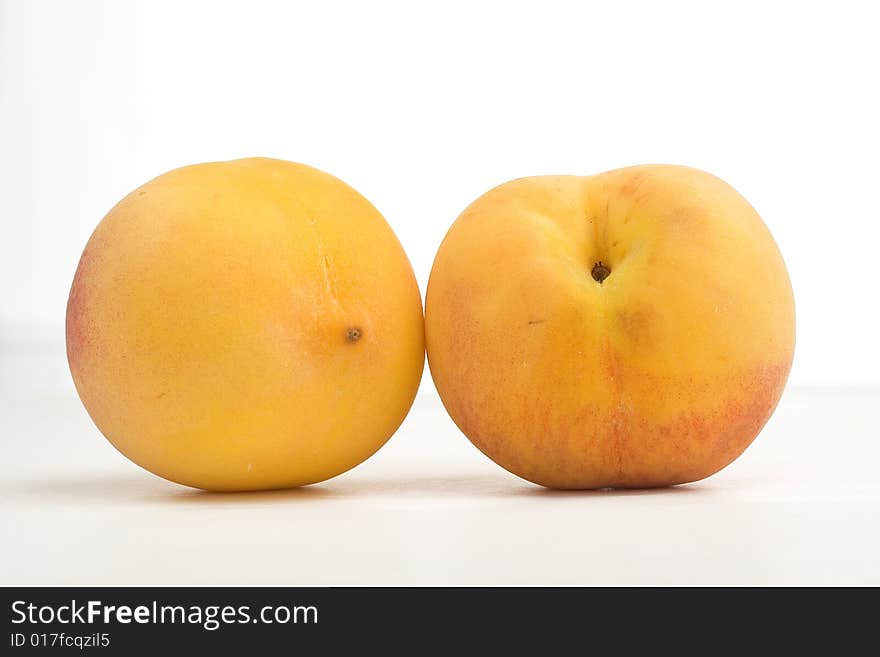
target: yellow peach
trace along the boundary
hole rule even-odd
[[[519,179],[497,187],[474,202],[453,224],[435,258],[426,298],[426,339],[430,371],[451,418],[479,449],[507,470],[538,484],[556,488],[649,487],[691,482],[711,475],[733,461],[753,440],[778,404],[792,362],[795,336],[794,304],[790,281],[777,245],[756,211],[728,184],[702,171],[681,166],[649,165],[616,170],[589,177],[547,176]]]
[[[389,225],[368,201],[337,178],[305,165],[262,158],[190,165],[161,175],[127,195],[104,217],[87,244],[74,279],[67,308],[67,353],[76,388],[95,424],[117,449],[140,466],[175,482],[209,490],[248,490],[298,486],[327,479],[357,465],[381,447],[405,418],[420,380],[424,361],[422,301],[410,263]]]

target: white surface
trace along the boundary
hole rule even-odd
[[[0,427],[5,445],[0,486],[0,584],[283,584],[298,585],[693,584],[880,584],[879,388],[790,389],[762,435],[735,464],[703,483],[655,491],[549,492],[504,472],[472,448],[444,412],[428,376],[404,426],[378,454],[355,470],[323,484],[299,490],[249,494],[206,494],[167,483],[137,468],[116,452],[92,426],[72,388],[62,353],[8,343],[0,349]]]
[[[792,375],[794,384],[880,383],[880,304],[874,304],[880,208],[876,195],[880,146],[879,3],[839,0],[831,4],[750,0],[722,4],[698,1],[528,2],[453,0],[436,3],[373,1],[239,2],[0,0],[0,251],[0,334],[63,333],[63,308],[79,255],[91,231],[113,204],[138,185],[170,168],[206,160],[264,155],[306,162],[341,177],[370,199],[389,220],[409,254],[423,290],[436,249],[455,217],[477,196],[510,178],[547,173],[591,174],[621,166],[651,162],[688,164],[716,173],[742,192],[765,218],[790,268],[798,308],[798,355]]]

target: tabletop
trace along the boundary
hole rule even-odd
[[[789,388],[765,430],[736,462],[703,482],[658,490],[573,492],[549,491],[511,475],[479,453],[456,428],[442,407],[427,373],[410,415],[384,448],[362,465],[325,483],[288,491],[211,494],[167,482],[130,463],[99,434],[76,396],[60,346],[5,344],[0,349],[0,430],[4,475],[0,484],[0,585],[162,585],[880,585],[880,387]]]

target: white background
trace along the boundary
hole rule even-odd
[[[880,583],[880,482],[876,476],[880,371],[877,255],[880,238],[880,105],[878,17],[871,2],[404,2],[63,2],[0,0],[0,459],[0,514],[8,537],[0,542],[0,583],[548,584]],[[552,493],[527,484],[478,455],[445,415],[427,372],[413,410],[389,445],[350,473],[308,489],[247,495],[206,495],[151,477],[118,455],[92,426],[72,387],[64,355],[64,309],[79,254],[98,220],[128,191],[168,169],[196,162],[258,155],[301,161],[326,170],[357,188],[385,215],[406,248],[424,292],[435,251],[452,221],[474,198],[507,179],[538,174],[588,174],[639,163],[680,163],[705,169],[729,181],[759,210],[779,243],[794,282],[799,340],[789,390],[761,437],[736,463],[703,483],[658,491]]]
[[[371,200],[389,220],[409,254],[423,291],[435,251],[450,224],[471,200],[496,185],[514,177],[553,173],[589,174],[643,162],[681,163],[705,169],[729,181],[757,207],[779,243],[793,279],[798,312],[798,341],[792,383],[833,384],[880,382],[877,251],[880,234],[880,105],[878,22],[871,3],[701,2],[397,2],[33,2],[4,0],[0,6],[0,245],[0,336],[43,336],[62,346],[65,300],[81,249],[102,215],[129,190],[171,168],[201,161],[263,155],[304,162],[338,175]]]

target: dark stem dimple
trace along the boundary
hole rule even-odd
[[[362,332],[360,328],[354,327],[349,327],[346,332],[346,340],[350,343],[354,343],[358,341],[362,336]]]
[[[602,261],[597,261],[594,265],[591,271],[592,278],[601,284],[606,278],[610,275],[611,271],[607,266],[602,263]]]

